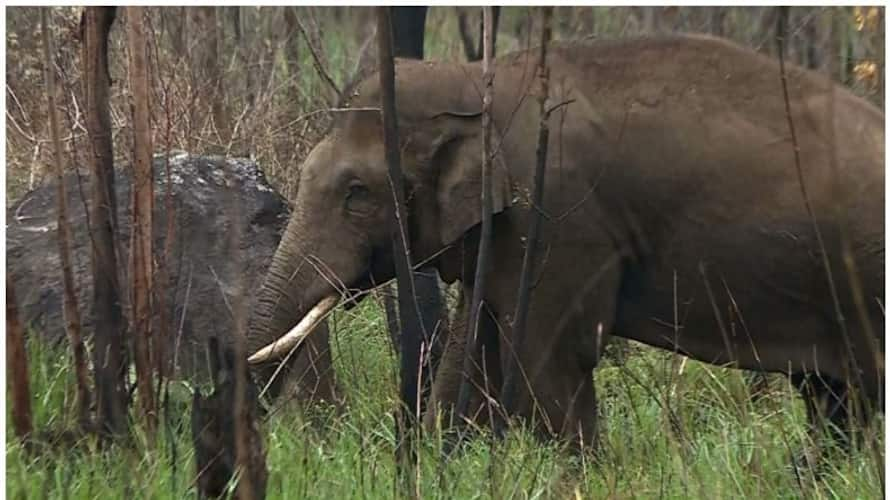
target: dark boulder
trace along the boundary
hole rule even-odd
[[[243,311],[247,314],[287,222],[289,210],[286,200],[271,187],[256,164],[248,160],[193,156],[182,153],[170,156],[172,195],[175,218],[175,231],[169,264],[170,288],[160,292],[173,299],[169,321],[169,362],[176,361],[176,372],[186,376],[207,373],[205,347],[210,336],[230,340],[233,329],[233,308],[240,279],[248,305]],[[51,341],[61,341],[65,338],[62,311],[61,267],[57,247],[56,185],[52,182],[27,194],[7,210],[7,279],[12,279],[19,296],[23,321],[33,333]],[[72,264],[85,336],[92,333],[92,282],[90,270],[90,248],[86,208],[90,191],[87,178],[70,173],[66,181],[69,204],[68,211],[72,232]],[[290,374],[299,384],[301,399],[314,396],[333,401],[333,375],[327,328],[325,324],[299,358]],[[130,173],[128,169],[117,169],[116,189],[119,227],[117,231],[118,260],[124,274],[130,231]],[[162,252],[166,230],[165,192],[167,187],[165,161],[159,156],[155,161],[155,206],[154,219],[155,253]],[[231,236],[237,228],[232,219],[232,202],[237,203],[243,230],[240,247],[242,265],[236,265],[230,250]],[[126,315],[128,294],[124,291],[122,298]]]

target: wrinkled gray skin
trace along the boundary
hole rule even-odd
[[[823,395],[832,388],[843,403],[845,381],[861,387],[867,400],[877,402],[883,384],[884,220],[884,115],[840,86],[833,91],[837,176],[832,173],[827,84],[822,76],[796,67],[788,68],[790,100],[808,195],[824,240],[849,335],[841,334],[817,243],[798,180],[776,62],[728,42],[705,37],[671,37],[554,48],[547,57],[551,70],[550,106],[565,103],[551,117],[541,256],[529,312],[527,341],[519,354],[528,382],[522,384],[518,414],[529,418],[537,408],[544,431],[590,444],[596,435],[596,401],[592,377],[604,336],[620,335],[711,363],[791,374],[797,382],[812,381],[805,393]],[[391,195],[384,163],[379,114],[373,110],[339,113],[333,130],[307,157],[294,211],[250,320],[249,344],[254,351],[283,333],[339,282],[356,290],[391,277]],[[397,106],[410,215],[409,232],[415,262],[448,247],[434,262],[445,282],[461,279],[471,293],[480,213],[480,65],[402,61],[396,66]],[[495,131],[493,257],[484,299],[491,313],[482,341],[486,347],[486,370],[496,390],[508,350],[529,213],[528,198],[534,168],[538,113],[533,95],[535,55],[516,54],[497,60],[494,92]],[[447,351],[433,388],[434,400],[443,408],[453,403],[457,389],[460,354]],[[862,313],[856,309],[839,243],[843,227],[858,273]],[[355,108],[380,106],[377,76],[362,83],[351,104]],[[842,405],[828,413],[838,424],[848,421]]]

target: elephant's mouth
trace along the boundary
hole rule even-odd
[[[392,279],[395,275],[393,261],[390,250],[376,245],[371,251],[365,270],[347,289],[343,294],[343,307],[348,310],[356,306],[374,289]]]

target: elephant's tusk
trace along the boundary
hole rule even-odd
[[[273,342],[259,350],[248,358],[250,365],[280,358],[293,348],[300,344],[339,302],[339,296],[332,295],[321,300],[306,314],[300,322],[289,331]]]

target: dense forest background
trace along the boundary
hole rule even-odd
[[[343,90],[376,67],[376,27],[372,7],[249,7],[150,7],[147,28],[151,90],[152,138],[156,153],[171,150],[253,157],[286,197],[292,194],[291,173],[324,129],[327,115],[319,111],[336,104]],[[555,7],[553,31],[554,41],[585,41],[679,32],[707,33],[728,38],[767,54],[775,54],[776,9],[772,7],[582,7]],[[52,165],[48,118],[45,105],[38,8],[8,7],[6,85],[7,201],[44,181]],[[791,7],[786,47],[790,59],[798,64],[822,70],[835,69],[835,77],[883,108],[884,38],[884,9],[876,7]],[[86,136],[80,52],[80,7],[52,8],[51,21],[57,46],[52,62],[59,79],[57,102],[60,108],[63,144],[74,165],[83,165]],[[460,61],[479,52],[481,9],[465,7],[430,7],[425,24],[424,58]],[[132,144],[127,67],[126,18],[118,16],[110,36],[111,113],[116,164],[126,163]],[[496,38],[496,55],[529,48],[540,38],[531,7],[501,7]]]

